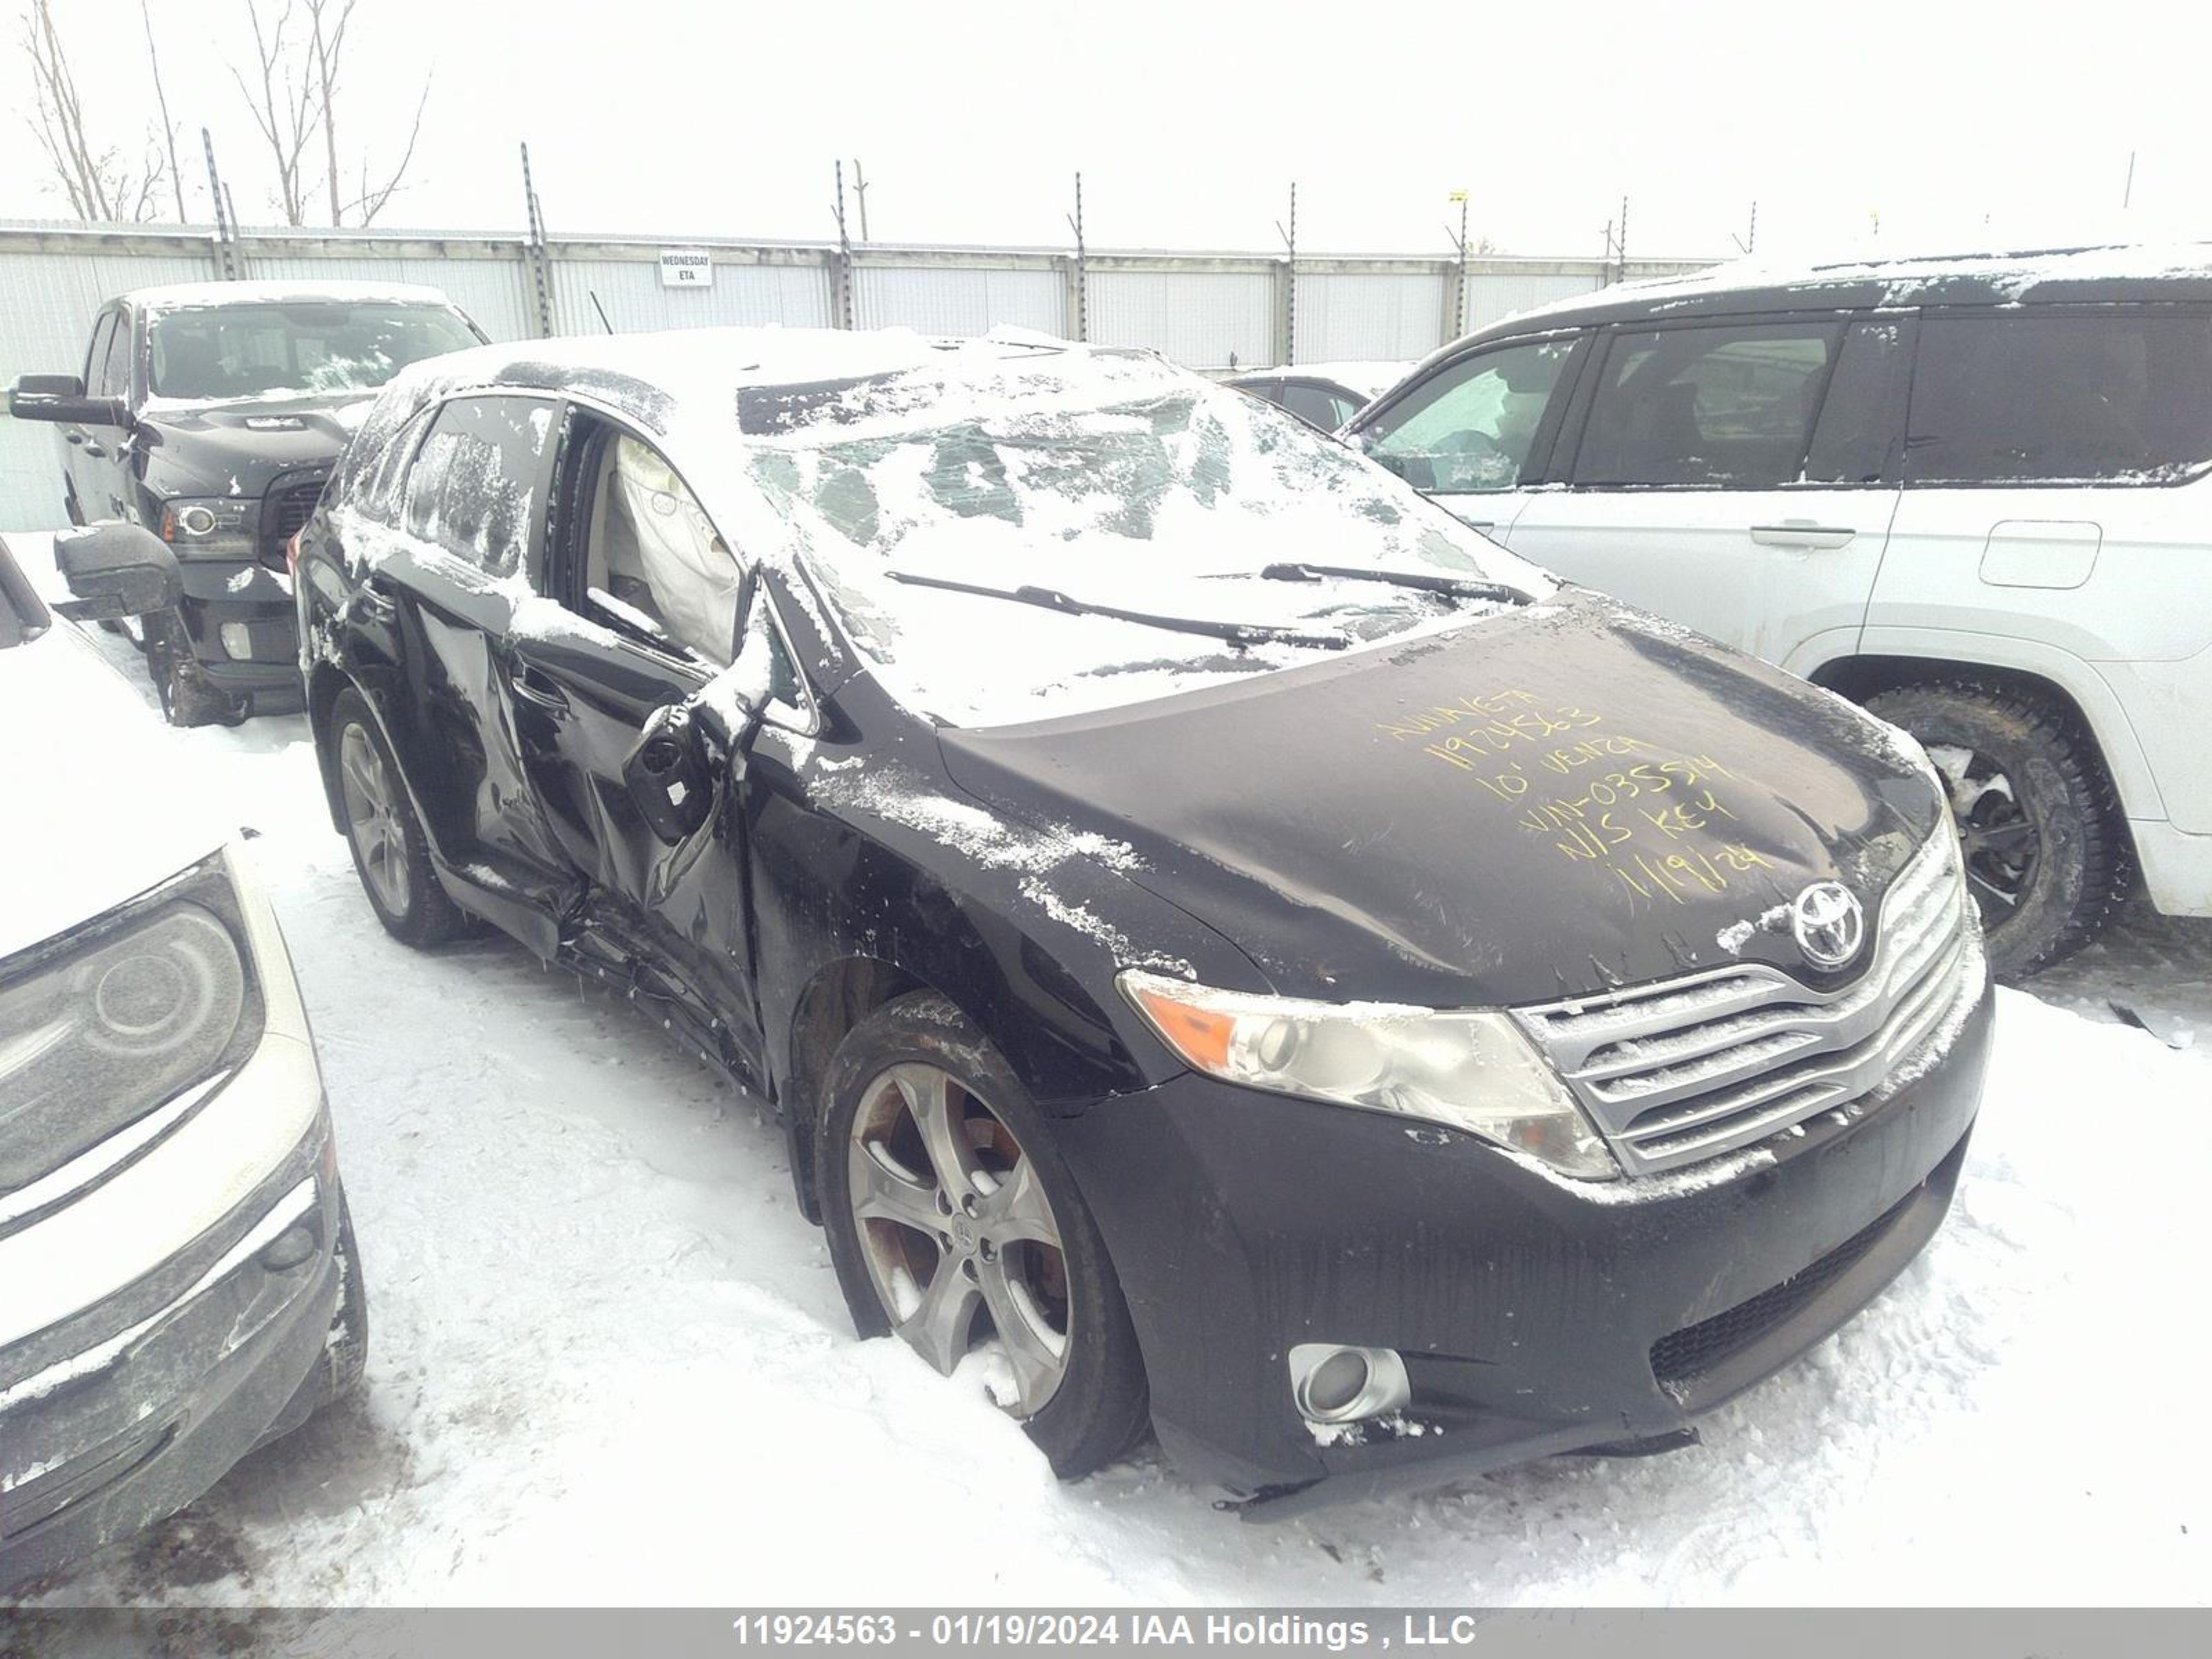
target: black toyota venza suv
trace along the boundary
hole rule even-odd
[[[386,927],[426,945],[487,918],[547,958],[610,981],[782,1115],[801,1206],[821,1223],[860,1329],[897,1333],[947,1373],[967,1357],[1065,1475],[1114,1458],[1143,1430],[1273,1516],[1571,1449],[1644,1450],[1683,1440],[1692,1417],[1771,1373],[1862,1307],[1931,1237],[1952,1196],[1980,1094],[1990,1027],[1988,972],[1941,790],[1916,747],[1834,696],[1531,568],[1285,414],[1143,355],[1044,343],[779,331],[552,341],[463,354],[402,374],[379,402],[295,548],[312,713],[330,808]]]
[[[95,317],[82,374],[23,375],[9,392],[12,416],[58,424],[65,512],[74,525],[115,520],[143,525],[172,546],[184,574],[183,595],[173,611],[122,624],[145,649],[150,678],[173,724],[198,725],[299,708],[302,690],[282,548],[307,516],[368,401],[402,365],[482,343],[484,336],[436,289],[384,284],[245,281],[144,289],[111,300]]]

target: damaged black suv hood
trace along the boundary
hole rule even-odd
[[[1838,699],[1698,636],[1577,589],[1553,605],[1232,685],[1060,720],[939,733],[950,773],[963,787],[1004,811],[1049,817],[1127,841],[1141,861],[1133,878],[1210,924],[1242,947],[1279,994],[1444,1006],[1540,1002],[1744,959],[1767,961],[1818,982],[1773,912],[1816,879],[1842,879],[1874,915],[1887,882],[1942,819],[1936,792],[1885,730]]]

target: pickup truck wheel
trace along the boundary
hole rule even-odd
[[[431,866],[428,846],[390,750],[360,694],[349,687],[337,695],[326,721],[322,741],[336,772],[349,849],[365,893],[385,929],[404,943],[420,949],[443,944],[469,931],[467,918],[439,885]]]
[[[1978,906],[1995,971],[2007,980],[2024,977],[2062,958],[2093,939],[2124,892],[2130,867],[2129,843],[2117,799],[2095,744],[2070,711],[2054,700],[1973,679],[1907,685],[1867,699],[1868,710],[1913,734],[1928,751],[1947,786],[1971,891]]]
[[[817,1146],[816,1188],[841,1285],[862,1336],[896,1333],[940,1372],[949,1375],[973,1352],[994,1354],[992,1397],[1022,1424],[1062,1479],[1076,1479],[1121,1457],[1147,1427],[1149,1399],[1135,1334],[1104,1243],[1042,1117],[1009,1066],[951,1002],[926,991],[886,1004],[849,1032],[831,1061]]]

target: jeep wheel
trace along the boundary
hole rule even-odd
[[[2002,978],[2024,977],[2074,951],[2094,936],[2124,891],[2129,867],[2128,842],[2114,793],[2094,742],[2070,712],[2055,700],[1978,681],[1966,680],[1906,686],[1869,698],[1869,711],[1906,730],[1922,743],[1943,778],[1960,841],[1968,884],[1979,909],[1995,969]]]

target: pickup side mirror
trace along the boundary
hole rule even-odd
[[[19,377],[9,392],[9,414],[18,419],[82,425],[126,427],[131,423],[125,400],[115,398],[87,396],[82,381],[75,375],[28,374]]]
[[[180,568],[170,547],[139,526],[111,522],[55,538],[55,562],[74,598],[53,607],[73,620],[109,620],[159,613],[174,608],[182,595]]]

